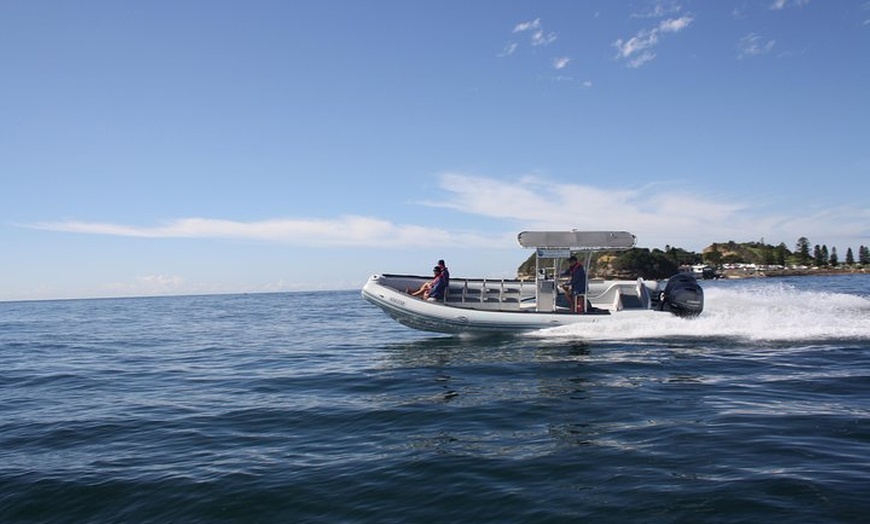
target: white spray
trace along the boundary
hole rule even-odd
[[[669,314],[651,315],[641,318],[625,318],[597,324],[579,324],[539,331],[531,336],[547,338],[580,338],[588,340],[626,340],[672,338],[729,338],[764,341],[870,340],[870,297],[841,293],[799,290],[787,284],[781,283],[772,284],[764,283],[733,287],[705,287],[705,305],[703,313],[695,319],[682,319]]]

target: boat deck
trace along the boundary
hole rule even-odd
[[[553,281],[536,282],[532,280],[506,279],[477,279],[452,277],[446,294],[444,304],[459,308],[491,311],[568,312],[564,296]],[[646,282],[640,279],[636,281],[606,281],[593,279],[588,282],[587,300],[593,307],[605,313],[627,309],[650,309],[652,298],[656,293],[658,284],[654,282]],[[417,290],[428,278],[420,276],[398,275],[381,275],[381,284],[403,292],[407,290]]]

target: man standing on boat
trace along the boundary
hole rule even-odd
[[[564,286],[569,305],[571,312],[580,314],[584,313],[585,309],[586,279],[586,273],[583,266],[573,254],[568,260],[570,264],[569,268],[561,274],[564,276],[570,276],[570,290],[568,285]]]

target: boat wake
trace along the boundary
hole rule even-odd
[[[760,341],[793,341],[870,340],[870,297],[841,293],[799,290],[784,284],[772,285],[749,285],[738,289],[713,287],[705,289],[705,310],[698,318],[687,320],[670,315],[658,315],[641,318],[620,318],[618,323],[580,324],[537,331],[528,336],[546,338],[580,338],[588,340],[627,340],[673,338],[731,338]]]

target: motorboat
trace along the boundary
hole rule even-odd
[[[573,231],[525,231],[518,234],[519,246],[536,250],[535,278],[465,278],[451,277],[443,300],[424,300],[409,294],[433,278],[419,275],[377,274],[370,277],[362,289],[362,297],[383,310],[402,325],[421,330],[442,333],[504,333],[529,331],[574,324],[616,322],[621,318],[669,313],[684,318],[696,318],[703,310],[703,290],[691,274],[679,273],[664,281],[587,279],[584,313],[573,313],[560,287],[561,263],[571,256],[583,257],[587,269],[594,253],[627,250],[635,246],[637,237],[626,231]]]

